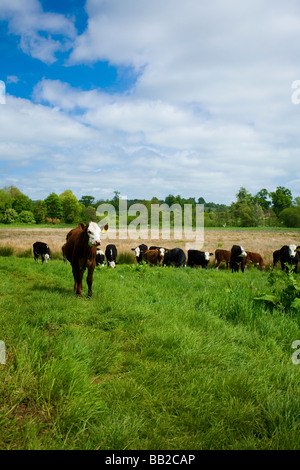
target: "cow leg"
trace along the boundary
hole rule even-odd
[[[93,263],[88,269],[87,279],[88,291],[88,297],[92,297],[92,290],[93,274],[95,267],[95,263]]]

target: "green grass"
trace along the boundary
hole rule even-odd
[[[252,269],[242,275],[223,270],[178,269],[119,264],[116,269],[96,268],[94,276],[93,297],[88,300],[85,276],[83,295],[80,299],[74,295],[71,267],[58,260],[36,265],[32,258],[2,257],[0,261],[0,339],[6,343],[7,359],[5,365],[0,365],[0,449],[135,449],[168,450],[177,449],[300,449],[299,421],[300,413],[299,393],[300,366],[292,363],[292,342],[300,338],[298,313],[285,315],[275,310],[268,310],[253,298],[269,290],[267,273]]]

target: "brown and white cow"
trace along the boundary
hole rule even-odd
[[[97,247],[100,245],[100,234],[108,229],[108,225],[100,228],[98,224],[94,222],[88,222],[85,227],[82,223],[68,233],[66,238],[66,242],[62,248],[64,257],[66,259],[71,263],[74,280],[74,287],[75,293],[80,297],[82,293],[82,282],[84,271],[88,268],[87,280],[88,290],[88,296],[92,297],[92,291],[93,273],[95,268]]]
[[[224,260],[226,263],[226,268],[228,269],[230,261],[231,252],[228,250],[220,249],[216,249],[215,252],[215,267],[217,270],[219,266]]]
[[[164,248],[160,248],[158,249],[150,250],[146,250],[143,254],[143,261],[147,262],[150,266],[161,265],[164,259],[165,250]]]
[[[247,251],[247,255],[245,261],[245,266],[246,268],[249,263],[253,263],[255,265],[259,265],[260,269],[264,269],[265,266],[263,260],[262,256],[258,253],[252,252]]]

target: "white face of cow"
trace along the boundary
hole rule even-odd
[[[247,256],[247,254],[244,250],[242,246],[240,246],[241,250],[241,254],[238,256],[245,257]]]
[[[292,259],[293,258],[296,256],[296,245],[289,245],[289,255]]]
[[[160,256],[164,257],[165,251],[165,249],[164,248],[160,248],[159,250],[160,254]]]
[[[210,253],[209,252],[205,252],[204,255],[205,260],[208,261],[209,261],[209,257]]]
[[[116,266],[116,265],[115,261],[109,261],[108,263],[111,268],[115,268]]]
[[[45,254],[45,258],[44,258],[46,263],[48,263],[50,257],[49,254]]]
[[[140,255],[140,248],[138,247],[137,248],[136,247],[134,251],[135,251],[136,258],[137,257],[141,256]]]
[[[88,242],[90,246],[96,246],[100,245],[101,241],[100,240],[101,229],[98,224],[94,222],[90,222],[88,227],[87,230],[88,238]]]

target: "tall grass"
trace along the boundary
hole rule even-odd
[[[7,364],[0,366],[0,408],[1,416],[0,449],[241,449],[299,449],[299,367],[291,362],[291,343],[299,338],[299,315],[283,315],[281,311],[266,309],[253,298],[265,293],[268,286],[267,274],[254,269],[243,274],[226,271],[161,268],[121,264],[115,269],[96,270],[94,276],[93,297],[88,300],[86,284],[81,300],[74,295],[71,267],[60,261],[51,261],[46,265],[35,265],[33,259],[18,259],[14,257],[0,259],[0,322],[1,340],[5,341],[7,352]]]

